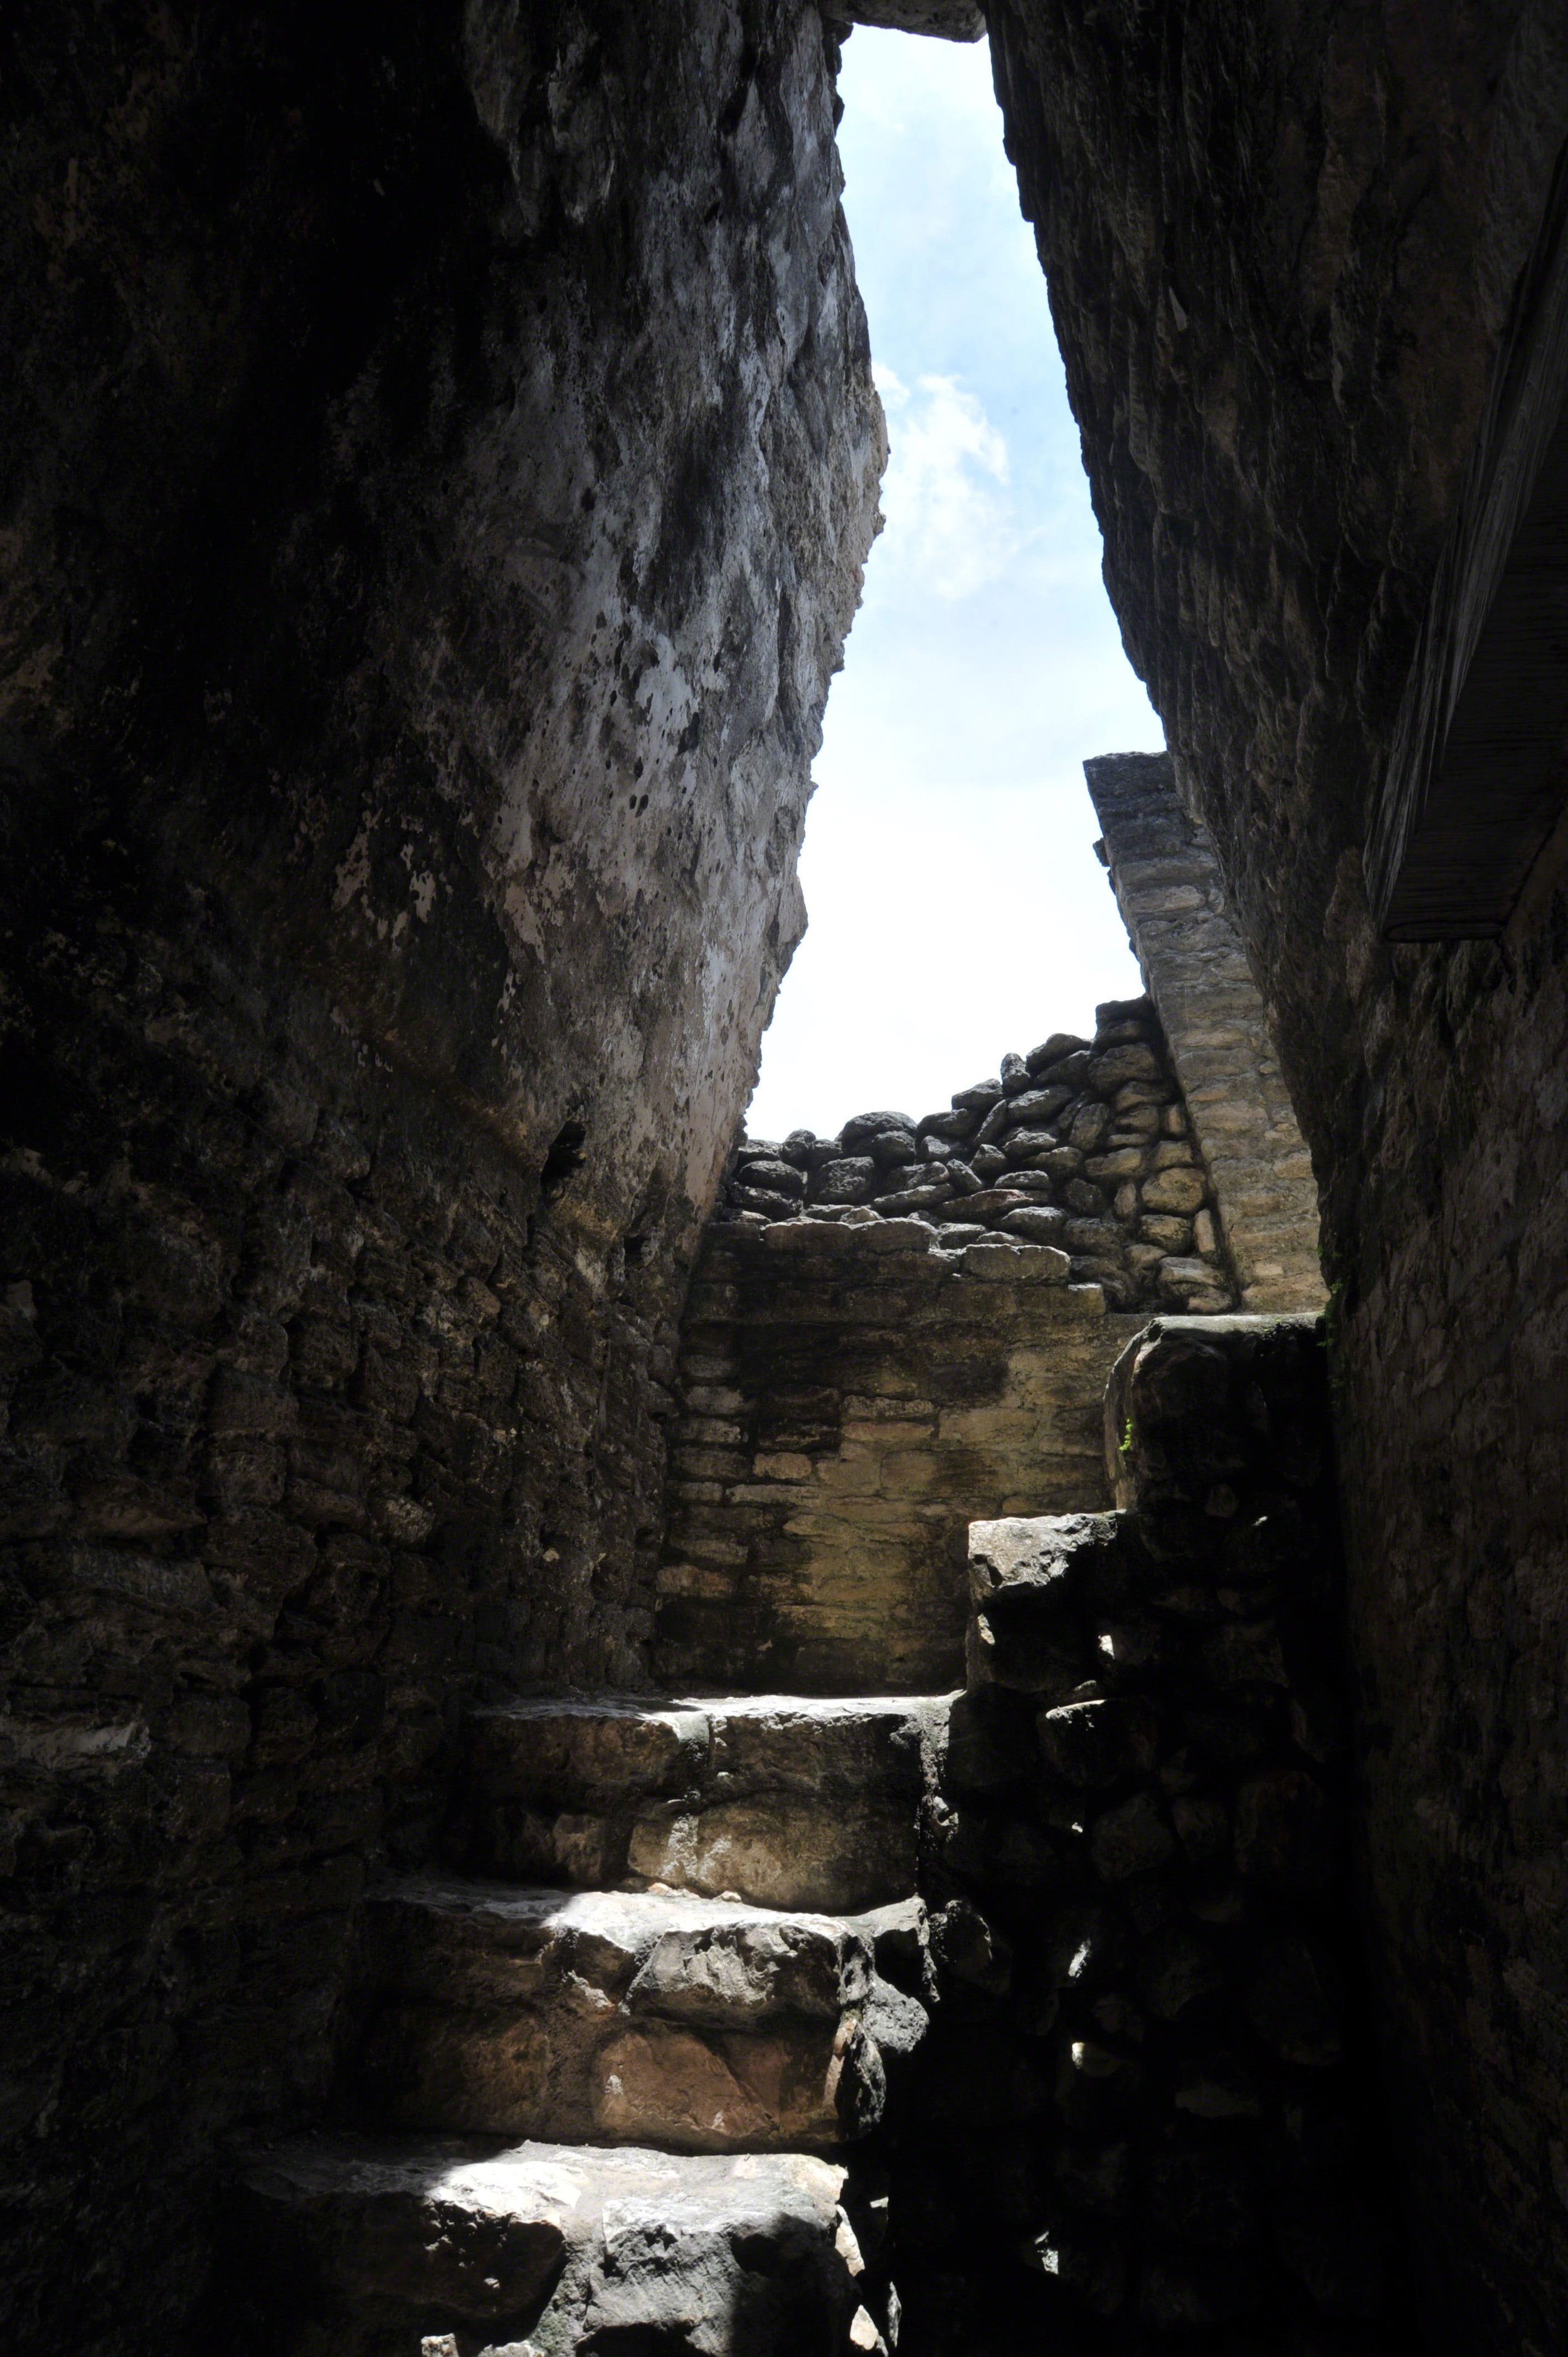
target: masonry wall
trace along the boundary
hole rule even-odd
[[[1156,1008],[1245,1308],[1264,1311],[1316,1311],[1323,1307],[1316,1193],[1311,1161],[1285,1088],[1265,1008],[1228,910],[1213,846],[1178,802],[1168,755],[1098,756],[1084,764],[1091,797],[1104,832],[1100,849]]]
[[[779,1143],[742,1138],[705,1242],[682,1326],[654,1662],[667,1684],[835,1692],[946,1691],[959,1675],[966,1524],[978,1514],[1082,1509],[1104,1503],[1099,1407],[1106,1373],[1144,1305],[1223,1311],[1237,1296],[1210,1190],[1155,1010],[1147,998],[1101,1005],[1092,1040],[1059,1032],[921,1119],[890,1110],[858,1114],[832,1139],[799,1130]]]
[[[1106,1393],[1105,1442],[1118,1512],[1046,1520],[984,1519],[971,1533],[967,1692],[952,1705],[940,1805],[933,1812],[924,1878],[940,1996],[892,2167],[901,2283],[939,2321],[929,2346],[1027,2346],[1145,2357],[1199,2347],[1230,2357],[1289,2351],[1388,2357],[1405,2347],[1408,2308],[1351,1894],[1341,1572],[1322,1336],[1306,1319],[1157,1319],[1122,1354]]]
[[[811,9],[707,0],[665,8],[273,9],[255,18],[176,5],[12,9],[0,42],[0,331],[3,1055],[0,1825],[7,1876],[0,2007],[5,2309],[18,2347],[180,2348],[202,2292],[229,2128],[310,2110],[326,2084],[352,1909],[375,1863],[420,1857],[441,1808],[451,1717],[478,1683],[647,1681],[673,1317],[801,914],[792,876],[825,690],[854,606],[885,444],[837,195],[832,44]]]
[[[1046,268],[1124,639],[1165,724],[1179,794],[1208,829],[1319,1177],[1348,1540],[1348,1605],[1358,1676],[1363,1887],[1406,2201],[1415,2232],[1419,2322],[1431,2350],[1547,2352],[1568,2342],[1568,2217],[1562,2201],[1568,2097],[1558,1994],[1568,1982],[1561,1723],[1568,1538],[1562,1338],[1568,1317],[1562,1116],[1568,900],[1552,878],[1502,945],[1396,947],[1378,942],[1367,904],[1362,856],[1418,630],[1509,308],[1568,135],[1568,34],[1560,7],[1469,1],[1440,8],[1083,10],[1057,0],[994,0],[987,14],[1008,140]]]
[[[857,1223],[913,1217],[933,1227],[943,1249],[957,1250],[989,1234],[1050,1245],[1067,1254],[1074,1282],[1100,1284],[1113,1307],[1224,1308],[1235,1299],[1236,1277],[1205,1163],[1208,1142],[1197,1133],[1155,1007],[1148,996],[1099,1006],[1093,1039],[1056,1032],[1026,1054],[1005,1053],[999,1074],[955,1092],[948,1108],[918,1118],[888,1109],[854,1115],[833,1138],[797,1130],[780,1143],[741,1138],[717,1215]]]
[[[659,1570],[655,1662],[661,1684],[672,1690],[946,1693],[961,1676],[966,1525],[977,1512],[1065,1510],[1104,1502],[1100,1405],[1106,1374],[1139,1318],[1110,1311],[1100,1286],[1069,1284],[1067,1258],[1050,1247],[1000,1240],[945,1253],[927,1224],[910,1219],[850,1226],[804,1221],[711,1228],[682,1326],[664,1560]]]

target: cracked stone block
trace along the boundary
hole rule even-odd
[[[518,1701],[474,1712],[466,1729],[466,1798],[454,1845],[465,1866],[485,1872],[591,1887],[657,1884],[769,1906],[846,1912],[906,1898],[915,1890],[918,1810],[946,1741],[947,1699],[760,1696],[672,1703]]]

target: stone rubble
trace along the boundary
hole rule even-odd
[[[954,1258],[967,1275],[987,1278],[1008,1267],[1038,1282],[1098,1283],[1113,1307],[1219,1312],[1235,1307],[1239,1295],[1218,1211],[1152,1001],[1145,997],[1100,1006],[1093,1040],[1058,1032],[1026,1055],[1004,1055],[998,1078],[956,1092],[949,1110],[916,1119],[894,1109],[856,1114],[831,1139],[800,1129],[779,1142],[744,1139],[736,1150],[718,1218],[772,1224],[922,1222],[928,1247]],[[1002,1243],[1015,1247],[1011,1265],[996,1257]],[[1025,1263],[1028,1250],[1057,1255]]]

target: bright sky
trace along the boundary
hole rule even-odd
[[[1142,985],[1092,842],[1099,832],[1080,767],[1093,753],[1163,747],[1159,724],[1127,662],[1100,576],[1101,550],[1038,263],[1003,146],[987,48],[858,27],[844,48],[840,135],[845,205],[892,447],[881,498],[886,523],[867,566],[865,599],[830,697],[800,869],[811,926],[782,986],[747,1121],[750,1135],[777,1137],[800,1125],[827,1135],[855,1111],[887,1106],[920,1115],[1057,1029],[1088,1030],[1096,1001],[1136,994]]]

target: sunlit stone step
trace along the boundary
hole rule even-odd
[[[381,2118],[430,2130],[654,2145],[682,2150],[830,2149],[867,2132],[883,2112],[886,2083],[877,2031],[904,2053],[925,2026],[919,2007],[875,1980],[872,1929],[819,1913],[785,1912],[683,1893],[533,1890],[427,1874],[385,1889],[368,1905],[371,2001],[360,2059],[366,2091]]]
[[[802,2153],[716,2157],[526,2143],[512,2147],[338,2135],[290,2140],[249,2155],[236,2192],[244,2306],[231,2343],[239,2357],[417,2357],[422,2346],[471,2357],[564,2357],[567,2351],[681,2349],[697,2357],[835,2357],[878,2345],[861,2301],[865,2279],[859,2250],[840,2206],[843,2170]]]
[[[456,1850],[467,1869],[585,1887],[633,1889],[658,1883],[777,1907],[847,1911],[905,1898],[916,1889],[919,1813],[945,1740],[949,1696],[859,1699],[760,1696],[669,1702],[607,1698],[569,1702],[522,1700],[478,1710],[467,1722]]]

